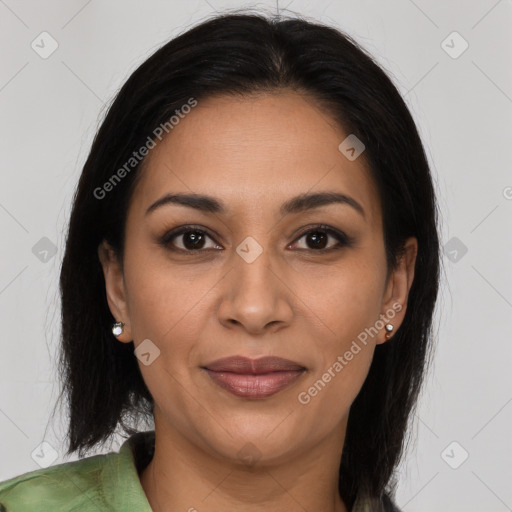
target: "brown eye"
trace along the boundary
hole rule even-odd
[[[196,228],[188,227],[184,227],[176,231],[172,231],[164,235],[160,241],[161,245],[171,250],[189,252],[199,251],[207,249],[218,248],[219,247],[210,235],[204,231]],[[208,239],[215,243],[209,247],[205,246]]]
[[[302,250],[308,250],[320,252],[324,251],[328,251],[346,246],[352,245],[352,239],[344,233],[327,226],[317,226],[316,228],[310,229],[302,234],[297,240],[305,239],[306,247],[300,248]],[[328,247],[329,239],[334,239],[337,243]],[[299,242],[294,242],[295,246]]]
[[[200,252],[213,249],[222,250],[222,247],[216,243],[212,236],[208,234],[205,230],[189,226],[185,226],[175,230],[171,231],[167,233],[161,238],[159,243],[168,250],[187,253]],[[322,253],[353,245],[353,239],[342,232],[328,226],[320,225],[306,231],[302,233],[298,239],[289,247],[296,249]],[[307,247],[296,247],[303,238]],[[208,246],[208,240],[210,240],[210,246]]]
[[[182,240],[183,245],[186,250],[202,249],[204,245],[205,241],[205,234],[195,231],[188,231],[179,236],[183,237]]]
[[[326,234],[325,232],[319,231],[314,231],[304,235],[306,238],[306,244],[310,244],[310,247],[317,249],[325,249],[330,235]]]

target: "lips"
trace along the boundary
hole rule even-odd
[[[281,371],[305,370],[305,368],[297,363],[289,360],[277,357],[265,357],[258,359],[251,359],[241,356],[235,356],[217,360],[204,366],[210,370],[220,372],[229,372],[241,374],[260,374]]]
[[[277,357],[265,357],[255,360],[239,356],[235,356],[217,360],[207,364],[204,368],[214,383],[237,396],[247,398],[264,398],[272,395],[289,386],[305,372],[306,368],[295,362]]]

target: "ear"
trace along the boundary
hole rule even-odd
[[[124,275],[116,253],[104,239],[98,247],[98,254],[103,270],[105,280],[107,301],[111,312],[117,322],[124,322],[123,333],[116,337],[120,342],[128,343],[132,341],[128,311]]]
[[[391,341],[393,336],[401,325],[405,316],[409,292],[414,278],[414,271],[417,254],[418,245],[416,237],[409,237],[404,244],[404,250],[397,263],[397,267],[392,272],[388,280],[383,300],[383,308],[381,317],[386,324],[392,324],[393,328],[389,341]],[[387,341],[385,335],[387,331],[383,328],[377,339],[376,343],[381,344]]]

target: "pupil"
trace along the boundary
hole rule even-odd
[[[203,238],[202,234],[198,234],[197,232],[189,232],[184,238],[184,244],[187,249],[194,249],[198,247],[201,243]],[[191,243],[190,244],[187,242],[191,241]]]
[[[313,232],[308,235],[308,241],[312,241],[312,243],[313,247],[318,248],[325,248],[325,242],[327,238],[324,233],[318,232]],[[321,243],[324,242],[323,244]]]

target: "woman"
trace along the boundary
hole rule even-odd
[[[61,274],[62,320],[61,373],[70,410],[68,453],[83,454],[112,437],[119,425],[129,436],[118,452],[92,456],[21,475],[0,484],[0,501],[6,510],[58,510],[203,511],[236,510],[355,512],[399,510],[394,502],[395,474],[431,350],[433,313],[438,290],[439,256],[436,201],[427,160],[413,120],[402,98],[383,70],[351,38],[330,27],[302,20],[232,13],[207,20],[166,44],[134,72],[117,96],[97,134],[76,190]],[[154,430],[138,432],[132,422],[142,419],[154,420]]]

